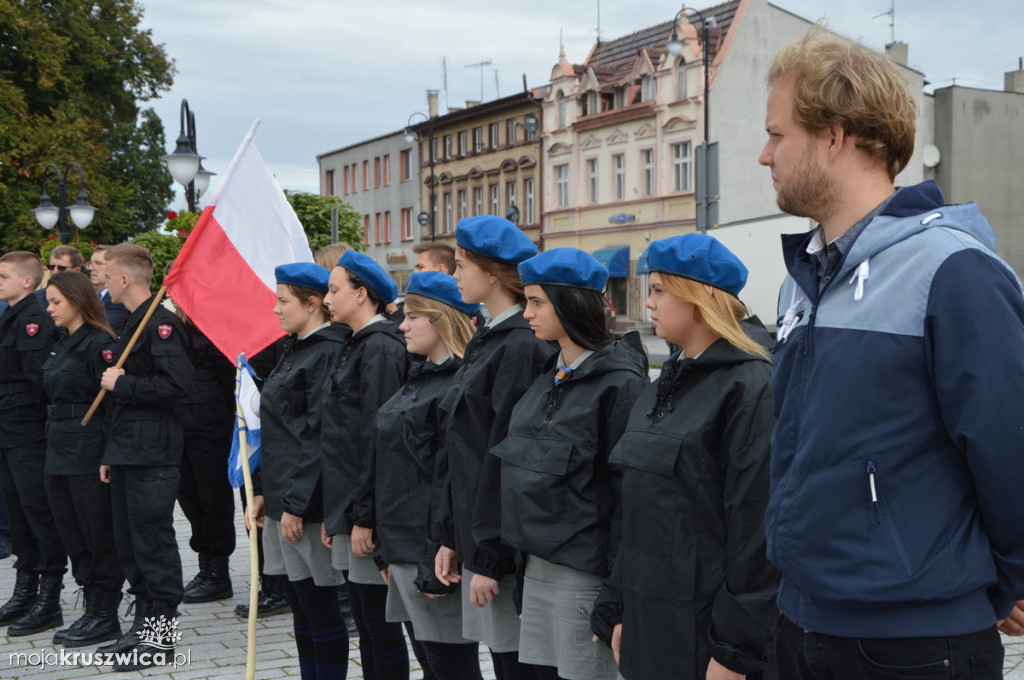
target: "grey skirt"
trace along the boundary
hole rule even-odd
[[[568,680],[616,680],[617,668],[611,649],[602,642],[594,642],[590,624],[591,611],[604,580],[598,576],[548,562],[530,554],[527,559],[524,583],[519,658],[522,663],[556,667],[560,678]]]
[[[418,591],[414,583],[417,573],[417,566],[408,564],[391,564],[389,568],[388,594],[386,604],[386,619],[390,622],[411,621],[416,639],[420,641],[454,644],[474,644],[462,637],[462,609],[460,589],[444,597],[433,599]]]
[[[271,575],[286,575],[290,581],[298,581],[312,577],[316,586],[336,586],[346,583],[342,573],[332,566],[331,551],[324,546],[320,539],[320,523],[308,523],[304,525],[302,536],[297,544],[282,539],[279,521],[266,517],[264,521],[263,536],[263,544],[265,560],[264,573]]]
[[[340,571],[347,571],[349,568],[349,558],[352,556],[351,549],[350,535],[334,535],[332,540],[331,557],[334,568]]]
[[[513,600],[513,591],[515,584],[515,575],[507,575],[499,583],[500,592],[496,598],[482,608],[477,607],[470,602],[470,584],[474,574],[463,567],[461,584],[462,600],[462,633],[465,640],[481,642],[487,645],[491,651],[499,653],[519,651],[520,622]]]
[[[373,585],[386,585],[372,557],[357,557],[351,550],[351,535],[334,535],[333,540],[331,554],[332,563],[335,569],[348,571],[348,580],[354,583]]]

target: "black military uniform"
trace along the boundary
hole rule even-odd
[[[186,321],[185,327],[189,337],[194,375],[193,387],[182,402],[182,411],[185,445],[177,500],[191,525],[190,548],[199,555],[199,574],[185,587],[183,600],[189,603],[204,602],[233,597],[233,591],[228,570],[228,559],[235,549],[234,498],[226,473],[234,426],[235,412],[234,405],[235,367],[198,328]]]
[[[174,617],[183,593],[181,562],[173,526],[173,509],[177,494],[184,440],[181,420],[175,408],[188,393],[193,381],[193,369],[189,356],[188,338],[182,321],[163,306],[158,306],[123,365],[125,373],[119,377],[109,398],[110,429],[102,463],[111,466],[110,481],[115,540],[122,568],[136,597],[134,626],[118,642],[99,649],[103,651],[119,651],[133,648],[146,617]],[[150,297],[131,313],[115,346],[115,357],[119,357],[154,300]]]
[[[124,578],[114,543],[109,484],[101,482],[98,472],[104,450],[103,403],[85,428],[80,423],[100,388],[100,375],[114,362],[113,339],[106,332],[84,323],[73,335],[66,335],[56,344],[42,367],[43,382],[49,401],[47,412],[46,491],[54,516],[62,518],[57,527],[71,561],[73,576],[85,593],[85,615],[69,628],[56,633],[53,641],[72,648],[121,636],[117,612]]]
[[[9,518],[17,579],[13,596],[0,610],[0,625],[12,624],[7,635],[25,635],[61,625],[62,621],[59,599],[67,558],[45,492],[44,481],[46,402],[41,368],[58,336],[54,323],[39,303],[36,294],[29,294],[0,315],[0,488]]]

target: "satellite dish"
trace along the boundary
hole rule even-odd
[[[935,145],[927,144],[922,149],[922,161],[925,167],[930,168],[936,167],[940,161],[940,151]]]

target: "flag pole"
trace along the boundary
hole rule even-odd
[[[250,584],[247,638],[246,680],[254,680],[255,674],[256,646],[256,622],[258,610],[258,581],[259,577],[258,554],[258,535],[255,517],[250,519],[249,543],[250,565]],[[246,502],[246,512],[251,513],[254,507],[254,493],[249,461],[249,453],[247,437],[247,427],[239,401],[239,391],[236,387],[236,419],[238,431],[239,455],[243,474]],[[240,384],[241,379],[242,361],[240,356],[236,361],[236,386]]]
[[[130,354],[145,327],[161,302],[167,290],[166,286],[161,286],[154,298],[153,301],[136,329],[114,367],[115,368],[121,368]],[[91,405],[87,413],[81,422],[81,426],[86,426],[89,422],[105,396],[107,390],[101,388]]]

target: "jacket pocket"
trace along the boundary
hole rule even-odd
[[[570,512],[567,474],[576,450],[576,444],[568,441],[532,438],[512,435],[490,450],[492,454],[502,459],[502,532],[520,547],[524,538],[530,542],[561,543],[566,537],[565,532]]]

